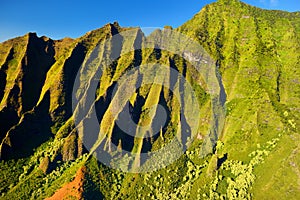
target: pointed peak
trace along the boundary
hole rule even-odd
[[[113,24],[110,24],[117,28],[121,28],[121,27],[117,21],[114,21],[116,22],[113,22]]]
[[[103,26],[106,28],[115,28],[120,29],[121,27],[118,22],[117,23],[116,21],[112,23],[108,23]]]
[[[120,29],[121,29],[121,28],[118,22],[114,21],[116,22],[106,24],[105,27],[109,27],[108,28],[112,35],[118,34]]]
[[[41,36],[40,38],[46,42],[47,41],[51,40],[49,37],[45,36]]]

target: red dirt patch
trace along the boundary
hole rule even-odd
[[[68,183],[58,190],[57,190],[53,196],[46,199],[47,200],[53,200],[72,199],[83,199],[83,187],[86,170],[86,168],[85,167],[81,167],[77,172],[75,178],[72,182]]]

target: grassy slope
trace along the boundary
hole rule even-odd
[[[265,144],[280,135],[285,135],[280,140],[277,148],[271,151],[269,157],[254,168],[254,174],[258,177],[251,191],[255,199],[277,197],[298,199],[292,195],[297,194],[298,181],[297,170],[292,170],[288,160],[293,159],[290,163],[294,163],[296,159],[294,155],[298,147],[292,144],[299,142],[299,138],[294,136],[294,141],[286,141],[299,131],[299,99],[299,77],[300,73],[299,66],[300,53],[299,48],[299,27],[298,23],[299,13],[290,13],[278,11],[266,11],[234,1],[221,1],[218,3],[207,6],[191,20],[181,27],[180,30],[196,37],[205,48],[220,61],[223,81],[227,95],[227,115],[224,133],[222,139],[224,146],[221,153],[228,153],[228,158],[234,160],[240,160],[246,163],[251,159],[247,155],[256,149],[258,144]],[[294,184],[281,184],[281,189],[275,192],[275,185],[279,185],[284,180],[290,180]],[[287,170],[287,174],[281,174]]]
[[[92,194],[100,194],[107,198],[119,198],[194,199],[198,198],[215,199],[222,197],[233,198],[247,198],[262,199],[271,197],[284,199],[297,198],[299,191],[299,144],[299,84],[300,32],[299,13],[289,13],[278,11],[266,11],[234,1],[223,0],[207,6],[192,19],[182,26],[178,30],[197,40],[220,63],[222,76],[227,96],[226,108],[227,112],[225,128],[216,153],[203,159],[199,156],[202,140],[196,139],[191,148],[175,163],[157,172],[142,174],[128,174],[109,169],[83,154],[80,140],[73,131],[74,126],[67,101],[68,97],[68,80],[72,79],[68,74],[71,64],[76,62],[76,56],[89,54],[96,44],[121,28],[115,25],[108,25],[101,29],[87,33],[84,37],[74,40],[55,41],[54,45],[55,51],[55,62],[48,72],[35,110],[46,109],[51,115],[52,124],[53,139],[41,145],[29,159],[8,163],[1,161],[1,172],[4,177],[10,177],[10,167],[16,163],[15,177],[21,175],[19,179],[1,179],[1,191],[4,199],[17,199],[20,193],[29,198],[42,198],[53,195],[55,191],[72,180],[77,170],[83,166],[87,166],[86,198]],[[109,108],[103,97],[107,95],[114,80],[117,80],[127,67],[136,66],[140,63],[155,62],[170,65],[169,58],[174,62],[172,66],[182,72],[189,64],[165,52],[158,56],[156,51],[146,50],[142,52],[131,52],[121,57],[116,64],[109,67],[102,77],[97,100]],[[150,145],[155,150],[172,138],[179,125],[179,100],[173,97],[166,88],[150,85],[136,90],[130,102],[140,107],[143,112],[157,102],[164,101],[171,114],[171,118],[163,136],[156,138]],[[0,63],[2,72],[7,60],[9,70],[17,70],[24,51],[23,43],[12,40],[0,45]],[[199,100],[205,113],[210,109],[210,104],[204,91],[197,83],[191,83],[199,93]],[[116,135],[110,116],[105,113],[102,126],[111,135]],[[229,157],[219,170],[215,171],[217,160],[225,154]],[[11,61],[7,58],[12,45],[16,54]],[[132,141],[139,153],[143,145],[141,141]],[[152,116],[146,114],[139,123],[148,123]],[[124,52],[134,44],[129,42],[122,47]],[[210,117],[205,115],[202,124],[206,127]],[[8,78],[6,88],[14,82],[15,78]],[[193,71],[188,67],[186,75],[188,80]],[[7,70],[8,77],[12,77],[18,75]],[[88,79],[90,74],[82,73],[82,79]],[[40,106],[50,98],[48,107]],[[200,127],[199,132],[205,136],[204,127]],[[1,106],[6,104],[6,99],[2,98]],[[159,99],[154,93],[162,93]],[[26,40],[26,36],[15,40]],[[136,60],[140,55],[142,60]],[[47,156],[49,162],[44,161]],[[137,116],[143,116],[142,112]]]

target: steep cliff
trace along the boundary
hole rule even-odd
[[[146,37],[140,28],[122,28],[116,23],[106,25],[102,28],[92,31],[77,39],[54,40],[31,33],[0,44],[0,176],[0,189],[3,199],[31,198],[38,199],[67,197],[68,191],[78,199],[129,199],[133,198],[178,199],[265,199],[298,199],[300,183],[299,159],[300,87],[300,13],[261,10],[236,0],[220,0],[215,3],[206,6],[190,20],[177,29],[156,30]],[[188,148],[182,155],[169,165],[156,171],[137,174],[123,172],[109,167],[100,162],[103,150],[112,160],[124,156],[122,162],[113,163],[126,171],[148,163],[141,155],[148,155],[170,144],[174,140],[178,141],[173,149]],[[182,34],[198,45],[199,60],[193,55],[184,53],[187,48],[183,40],[174,42],[177,33]],[[111,60],[100,74],[88,67]],[[154,41],[163,40],[165,35],[169,42],[166,49],[150,44]],[[219,90],[213,92],[209,83],[210,71]],[[92,101],[86,97],[93,88],[93,81],[97,81]],[[172,156],[165,158],[155,158],[154,162],[173,160]],[[92,115],[96,116],[98,126],[92,126]],[[197,69],[207,65],[209,67],[201,73]],[[129,112],[131,121],[122,120]],[[97,159],[88,152],[95,149]],[[122,154],[119,150],[126,150],[127,155]],[[195,98],[190,95],[190,91],[195,94]]]

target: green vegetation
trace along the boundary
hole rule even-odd
[[[185,34],[201,44],[208,54],[201,50],[205,59],[211,56],[216,62],[215,68],[218,80],[226,95],[225,114],[222,105],[212,108],[212,101],[218,101],[208,91],[207,77],[197,71],[189,61],[168,51],[151,48],[142,48],[147,38],[143,34],[140,29],[130,28],[122,28],[116,23],[106,25],[100,29],[92,31],[75,40],[67,38],[59,41],[54,41],[48,38],[40,38],[31,33],[0,44],[0,167],[0,199],[42,199],[53,196],[60,188],[68,187],[68,183],[76,183],[84,199],[264,199],[300,199],[300,148],[299,144],[300,112],[300,14],[280,11],[268,11],[253,7],[236,0],[220,0],[205,7],[190,20],[175,30]],[[95,78],[95,72],[88,67],[98,65],[100,60],[108,61],[113,55],[112,49],[117,45],[122,55],[107,66],[99,78],[100,82],[95,95],[95,105],[100,125],[100,129],[107,137],[93,137],[87,133],[79,135],[75,126],[75,117],[72,112],[72,89],[76,73],[84,63],[91,62],[80,73],[80,84],[75,96],[81,100],[85,98],[89,84],[84,84]],[[105,150],[109,150],[114,159],[111,164],[125,170],[130,170],[141,164],[146,170],[154,166],[164,166],[157,171],[145,173],[127,173],[112,169],[101,163],[85,149],[83,142],[87,138],[97,140]],[[132,134],[148,137],[145,139],[130,137],[116,125],[127,104],[130,105],[132,121],[140,126],[135,130],[130,130]],[[170,148],[175,154],[156,157],[142,164],[138,156],[120,155],[120,148],[136,154],[154,152],[166,146],[173,140],[177,141]],[[158,109],[157,104],[161,105],[167,113],[166,121],[157,134],[153,133],[151,127],[156,121]],[[118,44],[105,39],[127,30],[132,30],[132,39]],[[185,153],[173,163],[165,167],[165,160],[171,159],[183,145],[189,144],[191,138],[195,138]],[[180,77],[171,77],[171,68],[183,75],[195,93],[196,101],[188,95],[188,83],[182,84]],[[123,81],[128,84],[120,88],[115,97],[111,95],[117,80],[122,80],[124,73],[131,73],[131,79]],[[175,133],[183,127],[183,122],[192,132],[186,140]],[[89,121],[91,112],[87,112],[79,128],[85,129]],[[133,90],[133,86],[138,83],[138,74],[148,78],[141,79],[142,87]],[[161,31],[157,30],[147,37],[153,39],[161,37]],[[93,104],[81,103],[76,109],[89,109]],[[199,111],[195,111],[191,106],[194,100],[199,104]],[[141,65],[149,64],[137,72],[129,71]],[[197,127],[195,120],[187,117],[192,115],[200,119]],[[98,57],[92,62],[86,58],[93,55]],[[219,130],[223,130],[216,143],[216,134]],[[161,70],[156,64],[166,66],[166,70]],[[128,51],[134,47],[141,47],[141,50]],[[164,31],[170,31],[173,27],[166,26]],[[219,115],[211,116],[212,109]],[[224,114],[225,126],[221,126]],[[150,83],[150,79],[156,80],[155,84]],[[174,43],[173,47],[183,48]],[[93,147],[98,147],[99,143],[95,143]],[[115,150],[110,141],[116,146]]]

